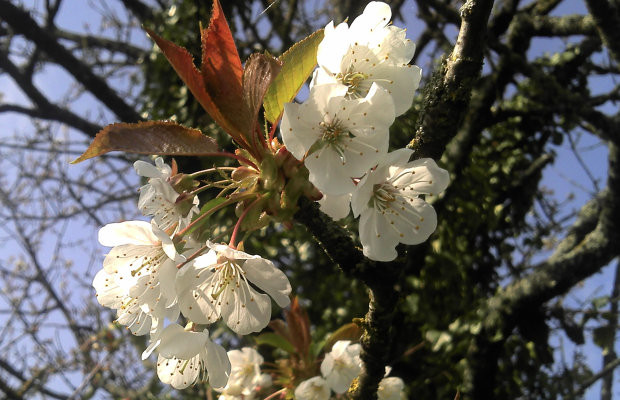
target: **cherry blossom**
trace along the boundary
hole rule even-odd
[[[232,367],[229,379],[227,385],[221,390],[222,394],[225,398],[229,396],[243,396],[244,400],[254,396],[259,389],[266,387],[271,386],[271,379],[270,375],[261,373],[260,366],[264,361],[262,356],[253,348],[245,347],[240,350],[232,350],[227,353]]]
[[[320,376],[317,376],[301,382],[295,390],[294,393],[296,400],[328,400],[330,397],[330,389],[326,381]]]
[[[341,394],[347,391],[351,383],[361,372],[361,361],[359,356],[361,349],[360,344],[350,344],[350,341],[337,341],[333,346],[331,352],[326,354],[320,368],[322,374],[329,387],[336,393]]]
[[[313,87],[308,100],[302,104],[285,103],[281,128],[282,138],[288,150],[298,159],[305,159],[305,164],[309,171],[309,180],[322,192],[334,195],[341,195],[352,192],[355,186],[351,178],[360,177],[386,153],[389,139],[389,128],[394,120],[394,106],[390,96],[377,85],[373,85],[365,98],[350,100],[345,99],[347,88],[336,84],[328,84]]]
[[[427,158],[409,162],[412,151],[408,149],[401,149],[388,154],[380,163],[361,180],[352,196],[351,204],[354,215],[360,217],[359,229],[364,255],[376,261],[391,261],[397,256],[395,246],[399,243],[413,245],[425,241],[436,228],[436,214],[432,206],[419,195],[430,197],[445,190],[449,182],[448,172],[438,167],[433,160]]]
[[[404,383],[402,379],[397,377],[386,377],[388,378],[383,378],[379,384],[377,394],[378,400],[405,400],[406,396],[404,392]]]
[[[325,36],[318,49],[317,60],[319,66],[314,74],[311,86],[315,86],[330,83],[337,83],[347,88],[347,98],[357,98],[366,96],[374,82],[389,92],[394,100],[396,115],[401,115],[410,108],[415,90],[418,88],[421,77],[421,68],[408,64],[415,52],[415,44],[406,37],[405,30],[389,25],[391,17],[391,8],[384,2],[370,2],[361,15],[354,20],[350,27],[345,22],[335,26],[332,21],[325,27]]]
[[[159,354],[157,364],[157,374],[161,381],[172,386],[177,389],[183,389],[199,381],[209,380],[210,385],[217,389],[226,385],[231,369],[231,365],[224,348],[210,340],[208,330],[200,332],[187,331],[177,324],[172,324],[165,328],[158,340],[158,348]]]
[[[208,253],[199,257],[192,263],[188,264],[181,269],[177,278],[176,287],[179,297],[179,303],[182,313],[192,321],[201,324],[213,323],[221,317],[232,330],[241,335],[262,330],[269,322],[271,315],[270,295],[280,307],[286,307],[290,302],[289,296],[291,289],[287,276],[270,261],[229,247],[229,246],[207,242],[207,246],[211,249]],[[250,282],[257,287],[268,294],[259,293],[251,286]]]
[[[155,165],[139,160],[134,163],[134,168],[139,175],[149,178],[148,183],[144,185],[139,189],[140,195],[138,202],[138,207],[144,216],[152,216],[156,224],[163,230],[167,230],[173,226],[178,230],[185,228],[191,220],[192,216],[199,212],[198,204],[199,200],[197,196],[180,194],[175,190],[169,182],[172,172],[171,167],[164,163],[163,158],[157,157],[155,160]]]

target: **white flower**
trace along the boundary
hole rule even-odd
[[[406,396],[404,392],[404,383],[402,379],[397,377],[389,377],[381,380],[377,392],[378,400],[405,400]]]
[[[92,282],[97,294],[97,299],[103,305],[117,310],[117,321],[126,326],[136,335],[143,335],[150,332],[155,334],[162,326],[164,317],[175,321],[179,313],[174,285],[177,270],[176,263],[184,261],[184,257],[178,254],[170,237],[153,224],[142,221],[126,221],[128,222],[108,224],[99,230],[99,241],[103,246],[114,246],[104,259],[103,270],[99,271]]]
[[[309,99],[302,104],[285,103],[281,129],[282,137],[287,149],[298,159],[305,159],[305,164],[309,171],[309,179],[318,189],[327,194],[340,195],[353,192],[355,186],[351,178],[360,177],[382,157],[387,150],[389,138],[389,128],[394,120],[393,102],[387,92],[376,85],[372,86],[366,98],[354,100],[345,100],[346,87],[335,84],[316,86],[311,90]]]
[[[339,220],[349,215],[350,209],[351,194],[346,194],[338,196],[324,194],[322,199],[317,202],[320,204],[320,210],[330,216],[334,220]]]
[[[229,379],[227,385],[222,390],[222,395],[235,396],[253,396],[259,387],[260,388],[271,385],[271,377],[267,374],[261,374],[260,366],[264,360],[262,356],[253,348],[245,347],[240,350],[232,350],[227,353],[232,367]]]
[[[413,151],[407,149],[400,149],[389,154],[371,171],[361,180],[352,196],[351,205],[355,216],[361,215],[359,226],[360,240],[362,242],[364,255],[376,261],[391,261],[397,256],[395,247],[399,242],[411,245],[425,241],[436,228],[436,215],[433,207],[423,200],[419,195],[431,196],[443,191],[449,183],[449,175],[446,171],[438,167],[432,159],[423,159],[407,162]]]
[[[228,246],[207,242],[207,246],[211,249],[207,254],[199,257],[192,263],[185,266],[181,269],[177,278],[176,288],[179,294],[179,303],[182,313],[191,320],[200,324],[207,324],[215,322],[221,317],[232,330],[241,335],[262,330],[269,322],[271,315],[270,295],[280,307],[286,307],[290,302],[289,296],[291,287],[286,275],[276,267],[271,261],[233,249]],[[263,294],[258,292],[251,286],[250,282],[257,287],[268,294]]]
[[[185,228],[191,221],[192,216],[199,212],[198,204],[199,200],[197,196],[193,196],[185,199],[184,195],[179,195],[169,182],[173,170],[165,163],[162,158],[158,157],[155,161],[155,165],[139,160],[134,163],[134,168],[139,175],[149,178],[148,183],[140,188],[140,196],[138,202],[138,207],[144,216],[152,216],[156,224],[163,230],[167,230],[174,226],[178,230]]]
[[[179,324],[172,324],[165,328],[158,340],[159,357],[157,363],[157,374],[161,381],[172,386],[177,389],[183,389],[199,381],[209,380],[210,385],[216,389],[226,385],[231,368],[225,349],[218,344],[211,341],[208,334],[208,330],[197,332],[186,331]]]
[[[337,341],[333,346],[331,352],[326,354],[320,368],[322,374],[326,381],[328,386],[335,392],[339,394],[343,393],[347,391],[351,383],[361,372],[361,361],[359,355],[362,347],[358,344],[351,345],[349,341]]]
[[[294,392],[295,398],[297,400],[326,400],[330,398],[330,389],[325,380],[321,376],[316,376],[300,383]]]
[[[318,47],[317,60],[319,67],[315,72],[311,87],[328,83],[338,83],[347,87],[347,98],[357,98],[366,96],[373,83],[377,83],[391,94],[394,100],[396,115],[401,115],[409,109],[413,99],[414,91],[418,88],[421,77],[421,68],[408,64],[415,52],[415,44],[405,37],[406,30],[389,25],[391,14],[390,6],[382,2],[370,2],[361,15],[354,20],[350,27],[344,22],[335,27],[331,21],[326,27],[323,40]]]

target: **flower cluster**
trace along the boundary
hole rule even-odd
[[[436,216],[434,210],[420,195],[432,196],[444,190],[449,180],[447,172],[428,159],[407,163],[412,152],[404,150],[388,154],[389,130],[395,118],[410,108],[421,77],[420,67],[409,64],[415,52],[415,44],[406,37],[405,30],[389,24],[391,16],[390,6],[385,3],[372,1],[350,26],[343,22],[335,27],[332,21],[325,29],[325,36],[318,49],[317,56],[318,67],[314,72],[308,100],[301,104],[285,104],[281,127],[282,139],[287,149],[308,168],[310,181],[322,192],[321,209],[336,220],[348,216],[351,203],[355,217],[360,216],[360,238],[365,256],[378,261],[390,261],[396,257],[395,245],[399,243],[416,244],[426,240],[436,227]]]
[[[271,386],[271,376],[259,371],[263,358],[251,348],[228,351],[211,339],[208,327],[219,321],[240,336],[262,331],[271,321],[272,301],[282,308],[290,305],[291,286],[286,275],[269,260],[244,252],[243,242],[238,239],[275,221],[289,226],[302,196],[321,202],[321,208],[336,220],[350,213],[359,218],[359,235],[365,256],[378,261],[394,260],[398,243],[416,244],[426,240],[436,227],[436,213],[426,200],[447,188],[449,175],[430,158],[411,161],[412,151],[405,149],[388,152],[390,125],[410,107],[422,73],[419,67],[409,64],[416,48],[403,30],[390,24],[391,10],[386,3],[372,1],[352,24],[327,25],[317,51],[318,68],[313,73],[308,100],[302,104],[282,104],[281,98],[294,99],[292,88],[299,87],[312,72],[311,66],[294,73],[289,69],[282,81],[274,80],[284,63],[268,54],[253,54],[243,67],[218,0],[214,0],[213,16],[208,29],[201,31],[203,63],[199,72],[186,50],[148,31],[199,102],[238,146],[235,153],[220,151],[215,141],[196,130],[168,121],[112,124],[104,128],[77,162],[118,149],[143,153],[146,146],[156,154],[232,158],[238,166],[219,166],[184,175],[158,157],[153,164],[138,160],[133,167],[147,181],[140,189],[138,209],[152,221],[130,221],[109,224],[99,229],[99,243],[111,248],[93,282],[99,303],[116,311],[116,322],[137,335],[150,335],[142,359],[157,353],[157,373],[162,382],[181,389],[205,380],[220,393],[220,400],[253,399],[262,389]],[[284,314],[290,329],[274,323],[280,347],[291,355],[290,363],[275,363],[274,381],[283,388],[270,396],[289,395],[296,380],[316,373],[315,356],[310,350],[310,322],[295,300]],[[327,399],[331,393],[343,394],[361,371],[360,345],[339,340],[321,362],[320,375],[300,383],[294,392],[297,399]],[[206,225],[209,216],[234,204],[237,221],[232,229],[221,229],[215,239]],[[402,398],[403,384],[399,378],[384,378],[377,392],[380,399]],[[298,46],[290,52],[304,59],[315,48],[322,32],[315,32],[309,46]],[[262,103],[271,128],[261,132],[258,114]],[[215,197],[201,205],[198,195],[220,190]],[[284,146],[275,136],[281,115],[280,130]],[[222,237],[229,237],[228,244],[219,243]]]
[[[270,261],[223,244],[195,242],[188,232],[197,220],[190,222],[193,214],[197,212],[198,198],[187,192],[178,193],[173,184],[175,176],[171,168],[158,157],[154,165],[140,161],[135,163],[136,172],[150,179],[140,190],[139,207],[143,214],[153,216],[151,223],[136,221],[108,224],[99,230],[99,242],[112,248],[105,258],[102,270],[96,274],[93,283],[100,304],[116,310],[118,323],[126,326],[135,335],[150,335],[150,343],[142,356],[144,360],[154,351],[158,351],[157,373],[162,381],[176,388],[184,388],[200,380],[208,379],[213,387],[224,388],[231,373],[231,364],[225,350],[211,340],[207,329],[198,329],[197,325],[210,324],[222,319],[229,328],[239,335],[262,331],[271,319],[271,296],[281,308],[289,304],[290,284],[285,274]],[[177,324],[180,314],[189,322],[185,327]]]
[[[341,394],[346,392],[353,381],[357,377],[361,371],[361,361],[359,356],[361,348],[359,344],[352,344],[347,340],[345,341],[337,341],[333,346],[331,352],[326,354],[320,366],[321,376],[315,376],[300,383],[294,392],[296,400],[326,400],[330,398],[332,390],[337,394]],[[388,377],[383,379],[380,383],[377,393],[379,400],[400,400],[405,398],[404,389],[404,383],[400,378],[394,377]]]

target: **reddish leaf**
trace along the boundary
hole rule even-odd
[[[254,124],[258,121],[258,114],[265,95],[270,85],[278,74],[282,67],[282,63],[270,55],[254,53],[246,62],[243,77],[243,95],[247,110],[250,123],[249,132],[253,133],[256,127]]]
[[[207,29],[201,29],[202,52],[202,62],[201,69],[207,89],[212,96],[219,99],[220,97],[240,100],[242,95],[242,75],[243,71],[242,64],[235,45],[233,37],[218,0],[214,0],[213,4],[211,20]]]
[[[291,303],[290,310],[285,312],[286,319],[290,335],[290,340],[300,354],[306,357],[309,353],[309,349],[311,341],[309,319],[307,313],[300,306],[297,297],[294,297]]]
[[[211,19],[207,29],[201,28],[202,56],[201,74],[207,91],[231,127],[235,131],[233,137],[238,140],[237,133],[245,134],[250,123],[247,117],[247,110],[243,109],[242,77],[243,69],[241,61],[235,45],[233,37],[218,0],[214,0]]]
[[[213,97],[207,92],[201,72],[196,68],[191,55],[186,49],[173,43],[159,36],[147,28],[146,30],[150,37],[154,40],[175,70],[197,100],[218,125],[233,137],[237,139],[240,135],[240,131],[222,112],[216,104]],[[230,116],[230,113],[225,114]]]
[[[218,148],[215,140],[202,134],[199,130],[185,127],[170,121],[150,121],[132,124],[124,123],[119,123],[108,125],[98,133],[86,151],[78,158],[71,163],[75,163],[116,150],[133,153],[146,154],[189,156],[197,156],[217,152]]]

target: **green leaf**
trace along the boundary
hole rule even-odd
[[[274,123],[278,120],[284,108],[284,104],[292,101],[312,72],[316,64],[317,50],[320,43],[323,39],[324,34],[322,29],[315,32],[301,41],[295,44],[284,53],[279,59],[283,64],[281,71],[276,77],[268,90],[263,102],[265,110],[265,117],[269,122]]]
[[[126,123],[116,123],[107,126],[98,133],[86,151],[78,158],[71,163],[73,164],[113,151],[122,151],[131,153],[182,156],[199,156],[219,151],[214,139],[204,135],[200,130],[185,127],[170,121],[150,121],[130,124]]]
[[[281,336],[277,334],[268,332],[269,333],[264,333],[256,337],[255,338],[257,344],[264,344],[269,345],[273,347],[281,349],[287,352],[292,354],[296,352],[294,347],[288,340]]]

